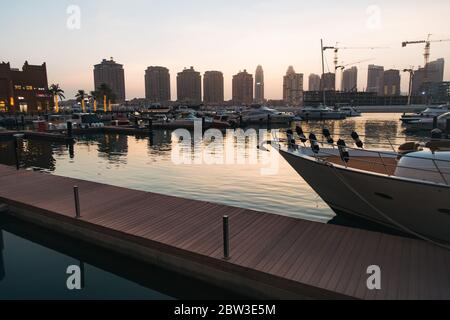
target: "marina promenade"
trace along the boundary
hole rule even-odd
[[[323,224],[244,209],[133,190],[42,173],[22,170],[0,165],[0,203],[8,204],[9,210],[0,214],[7,214],[52,230],[164,268],[257,298],[380,299],[450,299],[450,251],[446,250],[423,241],[345,227]],[[381,270],[381,290],[369,290],[367,286],[367,268],[373,265],[379,266]],[[230,218],[230,259],[224,259],[222,219],[225,214]],[[76,219],[73,186],[79,187],[81,217]]]

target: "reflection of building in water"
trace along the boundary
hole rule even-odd
[[[365,123],[365,128],[366,142],[372,146],[370,147],[377,146],[384,148],[389,148],[390,143],[397,144],[401,144],[401,141],[397,141],[398,131],[398,122],[394,121],[380,121],[372,120]]]
[[[5,273],[4,258],[3,256],[4,246],[3,231],[4,230],[0,229],[0,283],[5,277]]]
[[[157,156],[166,156],[170,157],[171,148],[172,146],[171,139],[172,135],[170,131],[164,130],[157,130],[153,132],[153,133],[151,138],[145,138],[148,139],[148,150],[149,154]]]
[[[55,168],[55,160],[53,156],[53,151],[52,146],[49,142],[30,140],[19,140],[18,147],[19,145],[19,155],[21,164],[26,167],[38,167],[44,169],[53,171]],[[7,165],[15,165],[15,158],[14,141],[9,141],[0,143],[0,163]]]
[[[20,159],[22,164],[26,167],[36,167],[52,171],[56,170],[55,169],[56,160],[53,156],[53,151],[52,144],[48,142],[43,141],[29,140],[25,140],[19,143],[19,149],[21,146]]]
[[[118,161],[126,163],[126,159],[128,152],[128,135],[110,134],[106,134],[98,137],[98,146],[99,156],[108,160],[114,162]]]
[[[15,165],[15,161],[14,142],[12,141],[4,141],[0,142],[0,164],[11,166]]]

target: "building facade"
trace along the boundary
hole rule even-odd
[[[112,58],[109,60],[104,59],[101,63],[94,66],[94,81],[95,89],[98,89],[102,84],[106,84],[110,88],[116,96],[116,102],[121,103],[126,100],[125,83],[125,77],[123,65],[116,63]]]
[[[387,96],[399,96],[401,92],[401,80],[400,71],[391,69],[384,72],[384,95]]]
[[[162,103],[167,102],[171,100],[171,95],[170,74],[168,69],[164,67],[156,66],[148,67],[145,73],[145,85],[146,99],[154,103]]]
[[[293,66],[289,66],[286,74],[283,79],[283,99],[285,103],[291,106],[301,106],[303,102],[303,74],[296,73]]]
[[[233,76],[232,85],[232,97],[233,103],[238,104],[242,104],[249,105],[253,103],[253,75],[249,74],[245,69],[243,72],[239,72],[237,75]]]
[[[377,93],[377,95],[382,96],[384,95],[384,67],[382,66],[373,65],[369,65],[368,70],[368,80],[367,87],[366,91],[368,92]]]
[[[0,112],[23,112],[25,113],[50,111],[53,106],[53,97],[48,92],[48,84],[46,64],[38,65],[31,65],[26,62],[21,70],[11,68],[9,63],[0,63]]]
[[[261,65],[259,65],[256,70],[255,75],[255,103],[262,104],[265,102],[265,94],[264,77],[264,73],[263,69]]]
[[[223,104],[224,100],[224,77],[222,72],[218,71],[206,71],[203,78],[203,89],[204,93],[203,98],[204,103],[208,105],[214,105]]]
[[[319,75],[315,74],[310,74],[309,79],[309,91],[320,91],[320,86],[321,78]]]
[[[332,73],[328,72],[330,73],[326,73],[322,76],[321,83],[321,90],[324,91],[335,91],[336,89],[336,77],[335,73]]]
[[[189,69],[185,69],[177,75],[177,100],[182,103],[190,104],[194,105],[201,104],[202,100],[201,93],[202,93],[201,80],[201,74],[193,69],[195,67],[190,67]]]
[[[342,82],[341,91],[348,92],[350,92],[357,91],[358,75],[358,71],[357,67],[352,67],[352,68],[344,70],[342,78]]]
[[[420,68],[416,70],[413,77],[412,92],[413,95],[418,95],[426,91],[424,87],[430,87],[424,84],[429,83],[434,84],[438,83],[442,83],[444,78],[444,74],[445,60],[442,58],[435,61],[430,62],[427,66],[427,68]]]

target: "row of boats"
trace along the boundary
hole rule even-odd
[[[415,114],[404,114],[400,119],[402,123],[408,131],[414,131],[431,130],[437,128],[442,130],[446,130],[448,121],[450,121],[450,104],[445,104],[447,105],[430,106],[423,111]]]
[[[233,111],[211,112],[197,112],[193,110],[185,111],[172,119],[163,119],[178,125],[186,124],[186,121],[195,121],[205,119],[206,124],[212,123],[214,127],[225,127],[227,122],[231,126],[242,125],[265,124],[269,122],[272,124],[285,124],[306,120],[336,120],[345,119],[348,117],[354,117],[361,116],[361,113],[355,108],[349,106],[345,106],[340,108],[332,108],[321,105],[314,107],[305,107],[296,113],[292,112],[279,111],[268,107],[251,108],[240,112]]]
[[[323,130],[323,142],[320,142],[315,133],[305,134],[299,125],[295,133],[291,130],[287,130],[287,139],[276,139],[279,152],[296,171],[339,216],[356,217],[430,241],[449,248],[450,244],[450,140],[432,140],[420,143],[411,142],[400,145],[397,151],[366,149],[361,137],[354,131],[351,135],[351,143],[343,139],[335,140],[327,129]]]

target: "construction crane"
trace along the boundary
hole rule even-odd
[[[333,46],[327,46],[323,47],[323,51],[332,50],[334,50],[334,55],[335,53],[334,60],[335,70],[337,70],[339,58],[339,51],[342,50],[371,50],[384,49],[388,49],[388,47],[338,47],[338,44],[340,43],[336,43],[336,46],[332,47]]]
[[[343,65],[337,65],[335,68],[336,73],[337,75],[337,70],[340,70],[342,73],[347,67],[354,66],[355,66],[365,62],[373,61],[375,59],[371,58],[373,59],[367,59],[351,63]],[[341,73],[341,90],[343,90],[343,77]],[[336,82],[338,82],[337,80],[336,78]],[[337,85],[336,88],[337,90]],[[354,87],[353,89],[355,89]]]
[[[414,68],[412,65],[411,68],[407,68],[402,71],[410,74],[409,83],[409,84],[408,103],[406,104],[411,105],[413,84],[414,77],[415,73]]]
[[[431,43],[449,42],[450,40],[450,39],[436,40],[430,40],[432,34],[428,34],[427,40],[409,41],[402,42],[402,47],[407,47],[408,45],[417,44],[425,44],[425,50],[424,54],[425,62],[425,68],[429,62],[430,58],[431,50]]]
[[[353,66],[358,65],[362,63],[373,61],[374,60],[373,58],[371,59],[362,60],[360,61],[344,65],[337,65],[335,68],[335,70],[339,70],[337,69],[343,70],[350,66]]]

